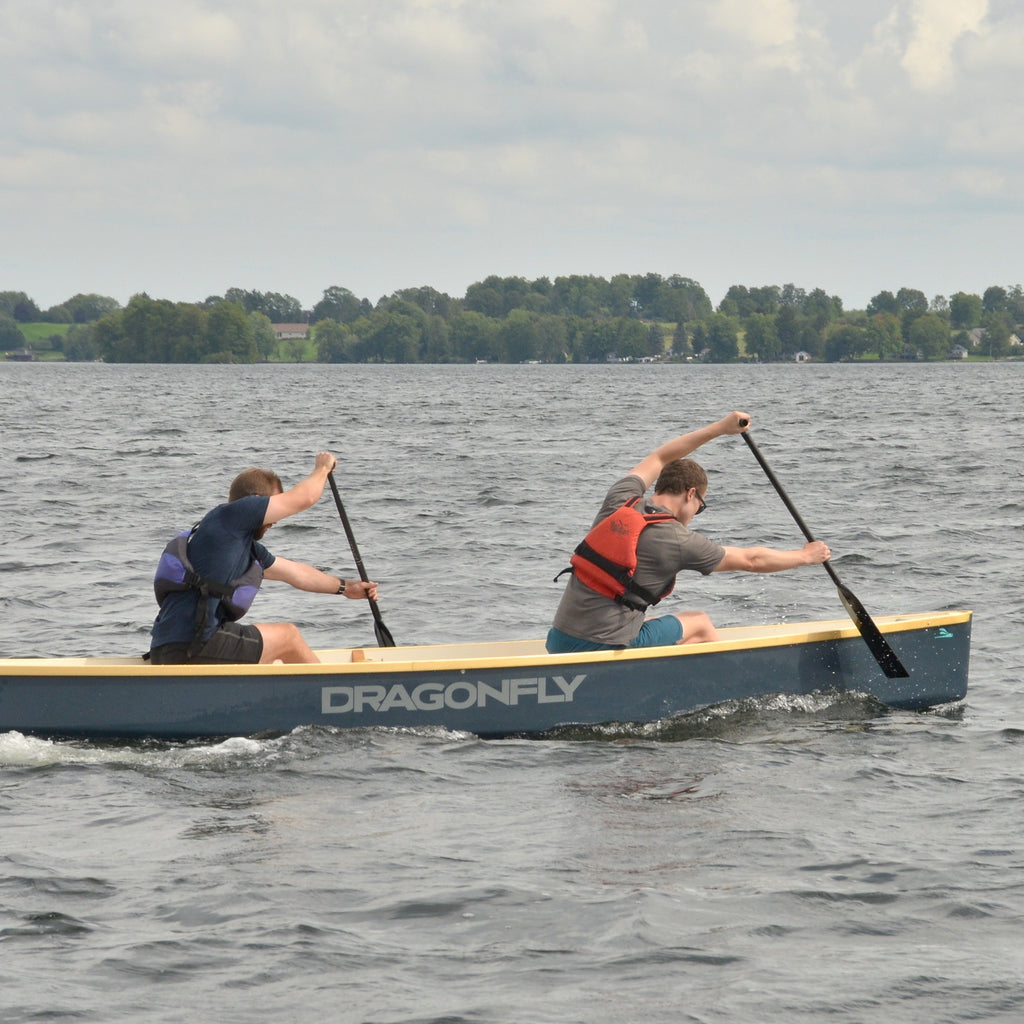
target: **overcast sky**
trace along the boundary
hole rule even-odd
[[[1024,3],[1013,0],[209,0],[0,0],[0,290],[26,291],[44,309],[78,292],[196,301],[233,287],[289,293],[310,307],[334,284],[374,301],[400,288],[428,285],[457,296],[487,275],[678,274],[700,281],[716,305],[731,284],[821,287],[858,309],[882,289],[917,288],[931,297],[1024,282],[1024,131]]]

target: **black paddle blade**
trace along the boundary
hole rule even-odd
[[[837,582],[837,588],[841,599],[847,611],[883,672],[889,678],[907,678],[909,674],[885,638],[857,598],[842,584]]]
[[[390,632],[383,622],[378,619],[375,623],[374,628],[375,635],[379,647],[395,647],[396,644]]]

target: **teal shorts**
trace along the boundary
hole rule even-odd
[[[639,648],[674,645],[683,638],[682,622],[675,615],[668,615],[645,620],[634,641],[628,647]],[[547,636],[546,647],[547,653],[572,653],[612,649],[623,649],[625,645],[609,645],[578,638],[552,627]]]

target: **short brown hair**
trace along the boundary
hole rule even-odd
[[[241,498],[254,495],[270,496],[284,492],[281,481],[278,475],[268,470],[256,468],[250,468],[239,474],[232,482],[229,492],[229,502],[233,502]]]
[[[692,487],[696,487],[699,493],[704,493],[708,485],[708,479],[705,471],[698,463],[691,459],[680,459],[669,463],[664,467],[655,483],[654,493],[683,494]]]

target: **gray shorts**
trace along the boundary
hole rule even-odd
[[[151,664],[255,664],[259,662],[263,649],[263,638],[256,625],[226,622],[218,630],[200,649],[194,656],[188,657],[189,643],[173,643],[165,644],[151,650],[150,659]]]

